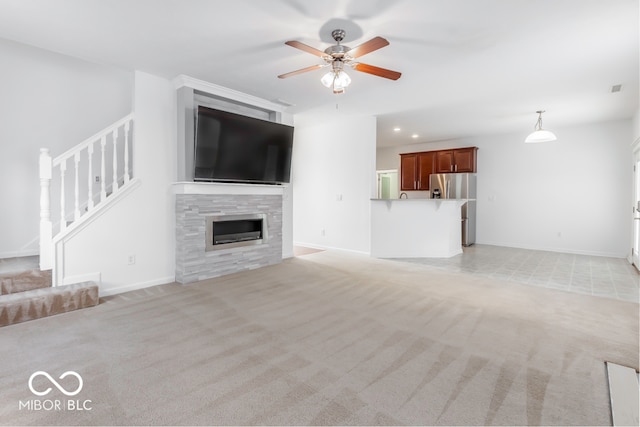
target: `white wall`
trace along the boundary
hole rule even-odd
[[[175,207],[171,187],[176,175],[175,153],[176,149],[176,110],[175,89],[172,82],[152,75],[136,71],[135,76],[134,101],[135,122],[134,127],[134,176],[141,180],[141,185],[70,241],[65,248],[65,277],[83,276],[95,272],[100,272],[102,280],[100,291],[101,296],[173,281],[175,276]],[[129,255],[134,255],[136,262],[132,265],[127,264]]]
[[[131,112],[135,110],[133,169],[141,184],[127,198],[110,208],[106,214],[87,226],[83,232],[71,238],[65,246],[65,277],[90,277],[99,272],[102,279],[101,296],[171,281],[175,278],[175,246],[174,201],[170,186],[176,179],[176,110],[175,87],[172,82],[146,73],[121,70],[94,64],[59,54],[0,39],[0,171],[0,198],[3,207],[0,211],[0,258],[38,254],[39,194],[38,159],[40,147],[48,147],[54,157],[72,147]],[[292,219],[293,187],[284,189],[283,214],[283,256],[292,256]],[[292,125],[293,118],[283,112],[283,120]],[[128,265],[129,255],[135,255],[136,264]]]
[[[40,147],[49,147],[53,158],[131,112],[132,102],[133,73],[90,63],[66,56],[17,43],[0,39],[0,173],[0,258],[38,254],[39,216],[39,193],[38,160]]]
[[[282,235],[282,244],[283,258],[289,258],[294,256],[293,249],[293,185],[288,184],[283,186],[283,216],[282,220],[283,224]],[[282,123],[289,125],[294,126],[294,119],[292,115],[288,113],[282,113]],[[294,130],[295,135],[296,130]]]
[[[632,171],[629,167],[630,163],[632,134],[632,120],[626,120],[569,128],[553,129],[559,139],[555,143],[523,144],[525,134],[514,134],[477,137],[431,144],[418,144],[397,148],[379,149],[377,153],[377,169],[399,168],[399,153],[453,147],[478,146],[478,160],[477,243],[544,250],[618,257],[626,257],[630,251],[629,242],[631,227],[629,218]]]
[[[335,113],[328,115],[316,115],[296,116],[293,152],[292,177],[293,195],[293,228],[294,244],[323,248],[337,248],[350,251],[370,253],[370,198],[375,197],[375,163],[376,119],[370,116],[348,116]]]

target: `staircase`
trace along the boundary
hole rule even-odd
[[[64,286],[51,287],[51,271],[29,270],[15,273],[7,273],[0,275],[0,327],[14,324],[97,305],[98,301],[98,286],[93,282],[87,282]]]
[[[31,269],[9,273],[0,273],[0,327],[78,309],[97,305],[99,300],[99,283],[100,272],[92,272],[71,278],[65,275],[65,244],[103,214],[111,206],[131,192],[140,182],[133,177],[131,162],[133,150],[133,113],[123,118],[57,157],[52,158],[47,148],[41,148],[39,162],[40,188],[40,244],[39,269]],[[96,276],[95,280],[86,279]]]
[[[111,205],[128,193],[140,183],[134,178],[130,160],[133,152],[132,139],[134,118],[132,113],[121,119],[59,156],[52,158],[47,148],[40,149],[40,270],[52,270],[52,287],[70,284],[74,281],[65,274],[65,243],[98,217]]]

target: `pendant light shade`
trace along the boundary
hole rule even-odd
[[[557,140],[556,136],[553,132],[546,130],[542,129],[542,114],[545,110],[540,110],[535,112],[538,114],[538,119],[535,128],[534,132],[528,135],[526,139],[525,138],[525,143],[531,143],[548,142]]]

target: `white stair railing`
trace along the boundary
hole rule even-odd
[[[96,209],[110,197],[118,193],[131,179],[130,158],[133,117],[132,113],[62,154],[52,159],[47,148],[41,148],[39,164],[40,172],[40,268],[45,271],[53,267],[53,241]],[[100,174],[94,176],[94,162],[98,161],[94,155],[94,145],[100,143]],[[52,217],[52,195],[59,209],[59,217]],[[73,182],[66,181],[67,176],[68,160],[73,170],[71,175]],[[101,184],[98,195],[94,190],[94,185]],[[67,195],[72,196],[72,200],[67,200]],[[68,208],[72,213],[68,214]]]

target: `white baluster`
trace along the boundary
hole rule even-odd
[[[118,190],[118,186],[117,163],[117,146],[118,128],[117,128],[113,130],[113,177],[112,192],[114,193]]]
[[[130,120],[125,123],[124,128],[125,143],[124,148],[124,182],[125,184],[130,181],[129,164],[129,140]]]
[[[74,192],[74,221],[78,221],[80,217],[79,190],[79,171],[80,153],[76,152],[74,156],[75,171]]]
[[[103,135],[101,139],[101,183],[100,202],[104,201],[106,198],[106,185],[105,181],[106,179],[105,158],[106,140],[106,136]]]
[[[90,142],[87,148],[88,154],[88,199],[87,210],[90,211],[94,208],[93,194],[93,171],[92,164],[93,150],[94,150],[93,146],[93,142]]]
[[[40,270],[48,270],[52,268],[52,231],[51,212],[50,189],[50,184],[52,176],[52,160],[48,149],[40,148],[39,168],[40,186],[41,190],[40,195]]]
[[[60,165],[60,225],[60,231],[65,230],[67,225],[66,223],[65,202],[66,204],[65,197],[65,183],[64,181],[66,169],[66,159],[62,159]]]

